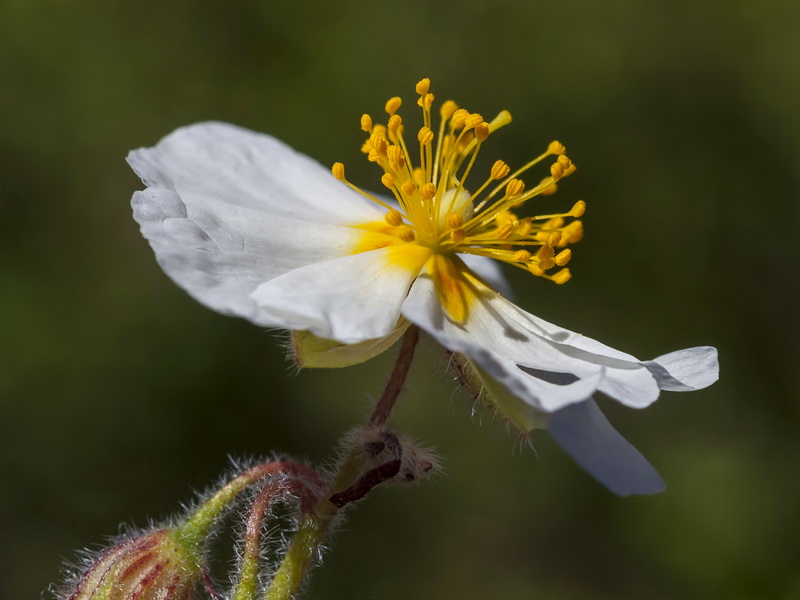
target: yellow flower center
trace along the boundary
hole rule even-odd
[[[449,100],[440,106],[438,127],[435,133],[432,115],[434,96],[430,91],[430,80],[426,78],[417,83],[418,104],[422,109],[423,124],[413,140],[407,140],[403,120],[397,112],[402,104],[400,97],[390,98],[385,107],[388,118],[386,124],[375,124],[368,113],[361,117],[361,129],[369,135],[361,150],[384,171],[380,181],[396,197],[396,207],[363,191],[346,179],[344,165],[337,162],[332,167],[333,176],[387,210],[383,223],[364,223],[365,235],[356,252],[399,244],[425,248],[432,257],[431,269],[443,276],[437,277],[439,293],[452,298],[460,297],[449,282],[459,279],[446,273],[461,262],[450,256],[457,253],[479,255],[503,261],[560,284],[570,279],[570,271],[565,268],[551,274],[551,268],[565,266],[572,256],[567,244],[579,241],[583,234],[582,222],[578,218],[585,212],[585,202],[579,201],[566,213],[519,217],[516,212],[535,196],[554,194],[559,180],[575,172],[576,167],[566,155],[564,146],[558,141],[551,142],[543,153],[514,171],[502,160],[495,161],[487,176],[472,192],[466,184],[482,146],[495,131],[511,122],[511,114],[504,110],[488,123],[480,114],[470,112]],[[549,157],[555,157],[548,174],[529,190],[519,176]],[[417,264],[420,252],[411,252],[408,261]],[[466,314],[466,309],[453,308],[452,312]]]

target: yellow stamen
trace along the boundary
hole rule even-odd
[[[494,131],[512,122],[511,114],[504,110],[488,123],[480,114],[459,107],[454,101],[445,101],[439,109],[440,123],[434,123],[432,107],[435,100],[428,77],[416,84],[417,102],[422,111],[422,126],[415,131],[420,154],[410,155],[404,136],[404,122],[398,111],[402,104],[399,97],[389,99],[384,107],[388,116],[385,124],[375,123],[369,114],[362,115],[360,125],[369,136],[361,150],[384,171],[380,182],[393,193],[398,205],[393,206],[364,192],[346,180],[344,166],[336,162],[332,168],[333,176],[385,209],[383,221],[372,225],[372,246],[398,245],[424,249],[432,259],[428,267],[439,280],[438,285],[460,290],[451,300],[450,317],[459,322],[467,313],[462,301],[470,279],[459,272],[465,268],[455,253],[471,254],[499,260],[560,284],[569,280],[567,268],[548,276],[549,269],[566,265],[571,260],[571,250],[565,247],[583,238],[583,226],[579,219],[585,212],[586,204],[579,200],[567,212],[529,216],[517,215],[528,201],[538,195],[549,195],[555,192],[561,179],[575,172],[576,166],[567,155],[564,145],[557,141],[551,142],[543,153],[514,171],[502,160],[494,161],[484,181],[471,183],[469,178],[479,153]],[[538,184],[528,189],[520,176],[549,157],[554,157],[547,177],[537,176]],[[440,290],[440,297],[450,296]]]
[[[385,214],[384,218],[387,223],[391,226],[395,227],[400,226],[403,222],[403,218],[401,213],[394,208]]]
[[[453,114],[458,110],[458,106],[453,100],[448,100],[443,103],[440,109],[440,115],[443,123],[452,118]]]
[[[406,242],[413,242],[416,236],[414,231],[411,227],[407,226],[403,226],[400,230],[399,235],[400,239]]]
[[[463,218],[461,214],[457,213],[448,213],[446,220],[447,224],[451,229],[455,229],[460,228],[463,224]]]
[[[512,197],[519,196],[523,192],[524,188],[524,181],[517,179],[513,179],[508,182],[506,189],[506,193],[509,198],[514,198]]]
[[[402,104],[402,99],[398,97],[393,97],[387,101],[385,106],[385,110],[390,116],[395,114]]]
[[[491,171],[491,178],[494,180],[499,180],[507,176],[510,171],[510,167],[502,160],[497,160],[493,165]]]
[[[422,127],[419,131],[418,136],[418,140],[421,144],[426,145],[431,144],[434,138],[434,133],[430,128],[426,127]]]
[[[518,262],[526,262],[530,260],[532,255],[529,251],[523,249],[518,251],[514,254],[513,259]]]
[[[569,269],[565,268],[560,271],[552,276],[551,279],[555,283],[560,285],[566,283],[571,277],[571,273]]]
[[[543,188],[540,192],[541,195],[548,196],[556,193],[558,187],[556,183],[552,183],[552,184],[548,186]],[[539,186],[541,186],[552,178],[543,178],[540,182]]]

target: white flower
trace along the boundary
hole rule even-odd
[[[376,125],[364,114],[361,128],[370,135],[361,150],[384,170],[381,182],[394,194],[395,202],[366,194],[346,180],[341,162],[330,171],[272,137],[221,123],[202,123],[177,130],[154,147],[132,151],[127,159],[148,188],[133,195],[134,215],[166,273],[198,301],[220,312],[243,317],[260,326],[293,330],[300,361],[312,366],[343,366],[365,360],[390,347],[412,322],[454,353],[500,411],[524,430],[547,424],[556,440],[587,470],[617,494],[659,492],[665,485],[650,464],[613,429],[591,398],[597,390],[625,405],[642,409],[656,400],[660,390],[687,391],[707,387],[718,378],[717,354],[712,347],[691,348],[646,362],[545,321],[517,307],[498,291],[506,290],[494,258],[560,284],[570,279],[568,269],[549,274],[571,258],[567,245],[581,239],[583,201],[566,213],[519,218],[514,212],[534,196],[555,192],[556,182],[576,171],[560,142],[551,142],[546,152],[514,173],[500,160],[470,194],[465,185],[476,155],[489,135],[512,119],[505,110],[489,123],[449,101],[442,105],[438,133],[434,133],[428,79],[416,86],[425,125],[407,143],[396,97],[387,102],[388,125]],[[518,175],[550,156],[556,157],[546,178],[527,191]]]

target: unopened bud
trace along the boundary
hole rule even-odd
[[[156,530],[121,542],[105,551],[87,570],[63,598],[71,600],[188,600],[195,597],[196,587],[202,575],[200,556],[195,556],[191,546],[183,543],[177,530],[165,528]]]

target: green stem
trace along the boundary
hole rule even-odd
[[[358,454],[355,450],[344,461],[337,472],[322,501],[311,511],[303,517],[278,570],[268,588],[264,600],[292,600],[301,585],[339,509],[329,501],[330,497],[352,485],[360,474],[361,461]],[[380,400],[376,405],[368,422],[372,425],[383,425],[388,418],[405,383],[414,354],[419,334],[418,329],[412,325],[405,333],[395,366]]]
[[[218,491],[210,498],[198,507],[177,530],[179,542],[196,553],[202,546],[210,529],[239,493],[260,479],[270,475],[283,474],[290,474],[306,478],[318,484],[321,480],[319,476],[315,471],[304,465],[291,461],[276,461],[260,464],[241,473]]]

